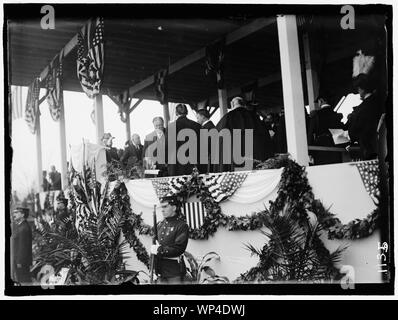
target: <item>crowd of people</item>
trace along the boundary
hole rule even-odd
[[[43,191],[62,190],[61,181],[61,173],[57,171],[55,166],[53,164],[50,168],[50,172],[45,171],[45,170],[42,172],[43,176],[43,180],[42,187]]]
[[[147,134],[143,144],[139,135],[134,133],[126,143],[123,150],[116,149],[112,143],[114,137],[109,133],[104,134],[102,142],[106,149],[107,162],[117,161],[126,168],[139,168],[140,177],[144,176],[144,169],[158,169],[158,176],[170,176],[190,174],[195,166],[202,173],[231,171],[238,170],[244,166],[233,157],[234,150],[238,145],[243,158],[245,154],[245,143],[252,143],[252,153],[249,158],[262,162],[277,154],[287,153],[286,127],[283,107],[280,112],[269,112],[265,109],[248,103],[241,97],[234,97],[231,102],[229,111],[223,116],[217,124],[212,123],[208,109],[200,109],[196,111],[196,122],[187,117],[188,111],[186,104],[177,104],[176,109],[177,119],[166,126],[162,117],[158,116],[153,119],[153,131]],[[343,115],[334,111],[329,101],[331,97],[326,94],[320,95],[315,102],[318,106],[312,113],[305,112],[305,117],[308,146],[339,147],[349,148],[353,146],[359,146],[359,157],[363,160],[373,159],[377,157],[377,126],[383,110],[383,105],[377,92],[370,84],[365,74],[360,74],[354,81],[354,85],[361,98],[362,102],[359,106],[353,108],[353,112],[349,115],[346,123],[342,122]],[[321,151],[311,151],[312,163],[317,165],[324,164],[337,163],[342,161],[342,152],[325,149]],[[348,132],[349,142],[340,145],[336,145],[329,129],[340,129]],[[204,141],[202,133],[203,129],[219,133],[217,149],[215,151],[211,133],[207,137],[208,141]],[[190,145],[193,149],[186,147],[193,142],[187,134],[184,139],[176,138],[183,129],[189,129],[194,133],[196,145]],[[207,161],[199,161],[202,150],[199,146],[207,142]],[[253,135],[249,142],[245,137],[245,129],[252,129]],[[186,151],[188,160],[184,163],[179,158],[179,152]],[[231,133],[231,140],[224,140],[221,133],[226,130]],[[232,134],[236,129],[241,129],[238,135]],[[192,149],[198,157],[191,158]],[[255,167],[255,161],[251,168]]]
[[[210,119],[210,112],[206,109],[200,109],[196,111],[196,122],[187,117],[188,111],[186,104],[177,104],[176,109],[177,119],[166,126],[162,117],[158,116],[153,119],[153,131],[147,134],[143,145],[138,134],[134,133],[126,143],[123,150],[117,150],[113,145],[113,137],[109,132],[103,135],[102,143],[106,149],[106,158],[108,163],[116,161],[126,168],[132,168],[155,169],[159,171],[158,176],[170,176],[190,174],[195,166],[201,173],[212,172],[231,171],[243,166],[242,162],[238,162],[233,156],[233,146],[240,146],[243,158],[245,149],[245,130],[252,129],[253,135],[251,140],[246,143],[253,143],[252,148],[251,160],[265,161],[276,153],[283,153],[287,152],[283,115],[278,116],[277,120],[266,118],[257,110],[253,108],[240,97],[235,97],[231,102],[229,112],[221,118],[216,125]],[[183,164],[179,157],[183,145],[189,146],[187,154],[188,162]],[[207,157],[205,161],[200,160],[201,146],[206,142],[207,148]],[[225,140],[217,136],[223,129],[231,133],[231,140]],[[195,139],[188,135],[181,139],[177,137],[185,129],[190,129]],[[216,132],[218,145],[217,151],[214,148],[214,141],[211,136],[211,131]],[[233,134],[234,129],[242,129],[238,136]],[[226,155],[223,151],[225,147],[230,147]],[[208,131],[209,135],[205,137],[202,131]],[[223,147],[223,142],[229,145]],[[168,161],[173,158],[176,161]],[[204,141],[207,137],[208,141]]]

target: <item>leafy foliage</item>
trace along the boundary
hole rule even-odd
[[[258,256],[260,260],[259,264],[240,277],[237,282],[287,281],[310,282],[316,282],[337,277],[339,273],[335,266],[340,260],[341,255],[345,248],[339,248],[331,254],[324,246],[319,237],[322,227],[317,221],[311,221],[307,220],[304,224],[295,219],[291,207],[287,206],[278,214],[274,215],[268,214],[264,224],[269,231],[261,231],[266,238],[267,242],[261,250],[255,248],[251,245],[247,243],[246,247],[252,254]]]
[[[69,193],[70,209],[69,216],[63,219],[56,218],[50,223],[41,219],[37,219],[37,229],[41,236],[44,243],[37,259],[37,269],[49,263],[57,272],[63,267],[67,267],[72,278],[80,279],[80,283],[91,284],[112,284],[119,283],[125,278],[119,275],[124,271],[123,255],[128,244],[138,250],[143,247],[134,233],[134,227],[128,217],[129,200],[125,186],[118,182],[108,196],[109,188],[108,182],[101,192],[101,185],[96,181],[95,171],[84,167],[84,175],[73,171]],[[150,260],[145,248],[140,257],[145,261]],[[127,240],[121,241],[122,232]]]

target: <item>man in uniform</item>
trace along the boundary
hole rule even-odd
[[[12,243],[13,257],[12,261],[15,272],[14,276],[14,280],[22,284],[31,283],[30,268],[32,264],[32,232],[30,226],[26,220],[29,215],[29,209],[22,207],[17,207],[13,212],[14,226],[12,234]]]
[[[181,284],[186,273],[186,267],[183,258],[183,253],[184,253],[188,243],[188,235],[189,227],[180,215],[180,210],[178,200],[174,197],[164,197],[160,199],[162,213],[164,218],[158,225],[158,240],[156,244],[151,246],[151,253],[157,256],[156,272],[160,277],[159,279],[161,284]]]

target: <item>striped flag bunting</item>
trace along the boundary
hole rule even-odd
[[[152,179],[152,184],[155,190],[157,197],[160,198],[167,196],[170,196],[179,192],[186,182],[187,182],[188,178],[187,176],[180,176],[182,177],[168,178],[160,178]]]
[[[25,111],[25,119],[32,134],[35,134],[36,130],[37,118],[39,115],[39,103],[40,85],[39,78],[36,78],[30,86],[29,85]]]
[[[163,69],[161,70],[155,74],[154,79],[154,84],[156,96],[160,103],[164,104],[168,102],[168,98],[166,80],[168,73],[168,69]]]
[[[370,160],[372,161],[361,162],[355,163],[361,177],[361,179],[367,192],[370,196],[374,202],[378,202],[377,197],[379,194],[379,186],[378,188],[379,180],[379,171],[378,160]]]
[[[47,91],[46,96],[51,116],[54,121],[58,121],[60,117],[63,104],[63,91],[62,87],[63,65],[62,61],[63,57],[63,50],[60,55],[59,55],[53,60],[49,66],[49,70],[48,75],[46,79],[46,87]]]
[[[193,229],[198,229],[203,225],[204,221],[204,220],[207,215],[206,211],[202,202],[198,201],[196,202],[188,202],[184,204],[183,209],[183,210],[188,226]]]
[[[235,193],[235,192],[241,185],[245,180],[248,174],[247,172],[226,172],[219,175],[215,175],[205,176],[203,180],[204,184],[208,187],[212,197],[214,198],[216,202],[221,202],[227,199]]]
[[[104,19],[100,17],[92,21],[81,30],[78,34],[78,42],[77,75],[83,90],[89,98],[93,98],[99,93],[103,78],[104,62]]]
[[[20,86],[15,86],[12,91],[11,94],[11,100],[12,120],[22,119],[24,114],[23,110],[22,93],[22,87]]]

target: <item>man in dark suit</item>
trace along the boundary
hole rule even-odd
[[[12,258],[13,268],[15,272],[13,276],[15,281],[22,284],[31,282],[30,267],[32,264],[32,232],[30,226],[26,220],[29,215],[29,209],[22,207],[17,207],[13,212],[14,227],[12,234],[12,251],[13,255]]]
[[[176,107],[176,111],[177,119],[169,124],[167,132],[166,148],[168,155],[167,159],[168,161],[168,172],[169,176],[182,175],[188,175],[192,173],[194,167],[197,167],[200,172],[201,170],[201,166],[199,166],[200,133],[201,126],[198,123],[187,118],[188,111],[185,104],[178,104]],[[185,136],[184,141],[178,141],[178,134],[185,129],[191,129],[186,131],[194,135],[193,137]],[[178,151],[183,152],[181,147],[188,151],[179,156]],[[185,154],[185,157],[180,157]]]
[[[349,135],[352,142],[357,141],[359,144],[361,153],[363,160],[368,160],[377,158],[377,127],[381,116],[384,111],[384,103],[377,91],[373,89],[373,87],[368,78],[365,74],[360,74],[354,81],[354,87],[358,90],[362,103],[354,109],[352,113],[348,116],[348,120],[346,126],[348,129]]]
[[[231,146],[233,146],[230,151],[231,153],[232,164],[228,164],[225,158],[228,155],[223,154],[224,145],[224,140],[220,138],[220,171],[232,171],[236,168],[243,167],[243,164],[239,163],[233,159],[233,149],[237,147],[233,134],[233,129],[242,129],[240,138],[241,144],[241,154],[245,152],[245,143],[251,143],[253,152],[252,156],[243,154],[243,157],[246,157],[261,161],[265,160],[272,156],[272,143],[267,129],[264,123],[259,117],[255,111],[250,111],[245,108],[244,100],[240,97],[235,97],[231,102],[231,108],[233,109],[222,117],[216,127],[219,132],[224,129],[231,131]],[[249,129],[253,130],[253,141],[245,141],[245,136],[244,129]]]
[[[187,247],[189,234],[189,228],[187,224],[180,215],[180,204],[174,196],[160,198],[162,212],[164,219],[157,224],[158,239],[157,243],[151,246],[151,253],[157,256],[155,269],[161,283],[168,284],[178,284],[182,282],[186,273],[186,267],[183,259],[183,255]]]
[[[167,171],[166,161],[167,157],[166,150],[166,130],[164,126],[164,121],[162,117],[155,117],[153,120],[154,130],[150,134],[146,135],[144,143],[144,155],[146,162],[146,168],[151,169],[153,164],[159,171],[158,176],[164,176]]]
[[[140,170],[142,169],[143,161],[143,146],[141,143],[140,138],[138,134],[133,134],[130,141],[123,154],[120,161],[127,169],[129,171],[135,167]]]
[[[335,146],[332,135],[328,129],[342,129],[345,127],[341,121],[342,115],[335,112],[329,103],[327,98],[323,96],[319,96],[315,102],[319,104],[319,109],[314,111],[311,115],[309,122],[309,126],[307,138],[309,145],[331,147]],[[337,152],[323,151],[312,151],[314,161],[316,165],[337,163],[341,162],[341,153]]]
[[[216,129],[215,125],[214,124],[210,119],[210,115],[207,109],[199,109],[196,113],[197,121],[201,126],[201,131],[203,130],[207,130]],[[217,170],[217,166],[213,163],[214,164],[211,163],[214,156],[212,152],[211,140],[209,136],[207,143],[208,148],[208,152],[207,163],[202,165],[201,164],[202,170],[202,171],[211,172],[216,172]],[[203,140],[202,143],[204,143]]]
[[[51,170],[49,173],[50,186],[50,190],[61,190],[61,174],[57,171],[55,166],[53,165],[51,166]]]

